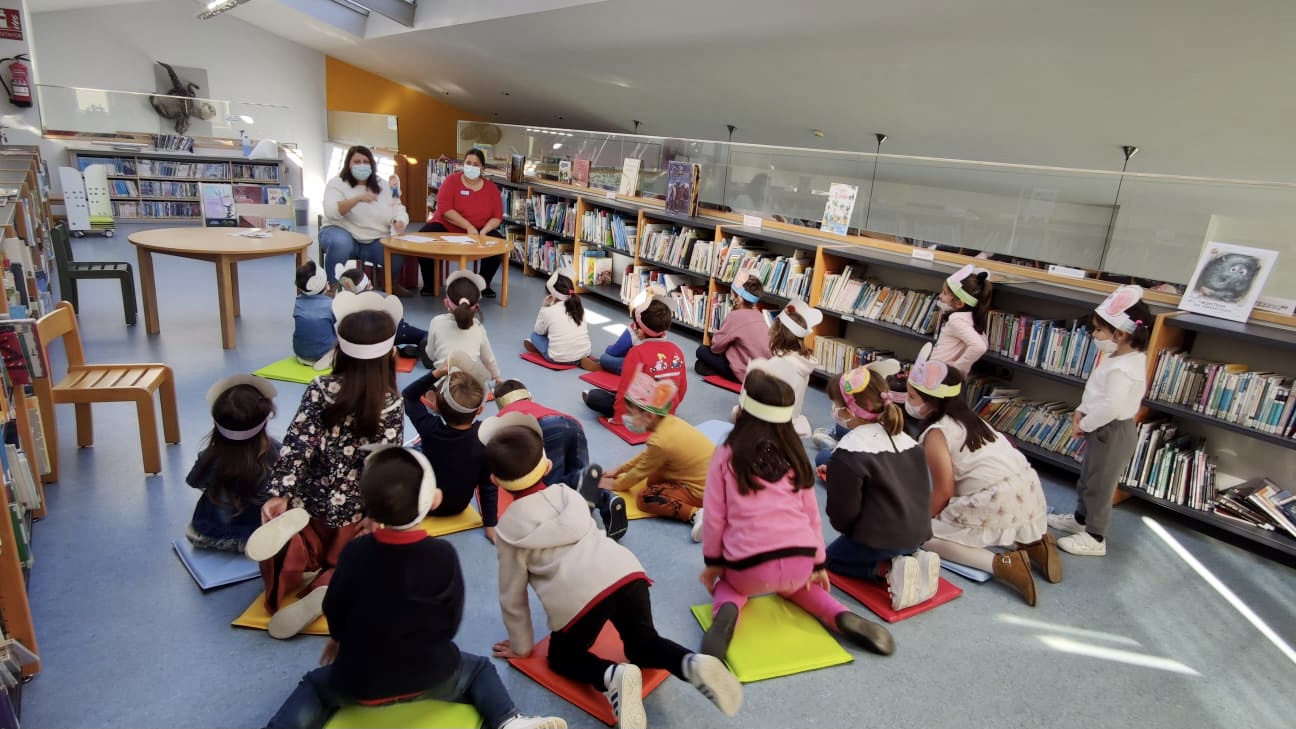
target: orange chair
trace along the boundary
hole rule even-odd
[[[155,391],[159,395],[165,441],[170,444],[180,443],[180,433],[173,371],[168,365],[158,363],[136,364],[86,364],[74,308],[68,301],[61,301],[53,311],[37,320],[37,330],[48,363],[48,344],[63,337],[68,365],[68,374],[54,385],[51,376],[32,380],[43,422],[43,427],[51,468],[43,480],[54,483],[58,478],[57,428],[54,405],[59,404],[74,404],[78,447],[93,446],[94,434],[90,404],[100,402],[135,402],[137,409],[144,470],[147,475],[161,472],[161,456],[153,398]]]

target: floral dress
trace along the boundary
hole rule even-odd
[[[267,492],[271,496],[281,496],[288,499],[291,507],[304,507],[313,518],[323,520],[328,527],[337,528],[359,521],[364,515],[358,484],[359,473],[367,452],[360,447],[374,443],[402,444],[404,411],[401,399],[393,393],[379,416],[381,438],[374,440],[353,433],[354,415],[349,415],[337,426],[326,428],[323,423],[323,411],[334,400],[342,386],[338,376],[320,376],[308,385],[298,410],[287,431]]]

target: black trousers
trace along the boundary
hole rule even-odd
[[[611,662],[588,651],[609,620],[620,635],[627,661],[639,667],[664,669],[684,680],[682,661],[691,651],[657,633],[652,618],[648,582],[642,578],[624,585],[593,606],[578,620],[550,636],[548,663],[555,673],[592,686],[600,690],[605,690],[604,675]]]
[[[479,273],[485,280],[488,288],[490,288],[492,280],[505,260],[505,255],[480,259],[480,268]],[[423,280],[423,288],[430,290],[435,277],[436,267],[441,261],[429,258],[418,258]],[[447,228],[443,224],[435,222],[430,222],[423,225],[418,232],[447,232]],[[504,238],[498,228],[487,234],[494,237]]]
[[[613,416],[616,395],[600,388],[594,387],[587,391],[586,399],[585,401],[588,407],[604,417],[609,418]]]

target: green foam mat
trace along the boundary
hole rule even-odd
[[[377,706],[348,706],[340,709],[325,725],[325,729],[369,729],[375,727],[400,727],[412,729],[476,729],[482,726],[482,718],[473,705],[429,700],[421,700]]]
[[[853,662],[853,658],[821,623],[799,607],[776,595],[767,595],[751,599],[742,610],[740,620],[726,657],[726,662],[733,674],[744,684]],[[712,604],[694,605],[691,611],[704,631],[712,624]]]
[[[290,356],[254,371],[255,374],[268,379],[285,381],[303,384],[310,384],[316,377],[329,374],[331,370],[316,370],[312,367],[299,363],[296,358]]]

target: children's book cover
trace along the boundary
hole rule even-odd
[[[576,159],[572,161],[572,183],[577,186],[585,187],[589,187],[590,181],[590,168],[591,162],[587,159]]]
[[[207,227],[235,227],[237,223],[233,186],[227,183],[201,183],[200,187],[204,222]]]
[[[260,185],[254,185],[241,184],[233,186],[233,193],[236,204],[262,204],[264,199],[264,194]]]
[[[291,204],[291,188],[287,186],[266,186],[263,188],[265,197],[264,203],[274,205],[287,205]]]
[[[1278,256],[1276,251],[1208,241],[1203,248],[1194,273],[1179,304],[1180,309],[1239,322],[1247,320],[1269,276],[1276,264]]]
[[[639,175],[642,161],[637,158],[625,158],[623,162],[623,168],[618,190],[618,195],[625,196],[636,196],[638,192]]]
[[[510,163],[508,175],[508,182],[519,183],[523,180],[526,161],[526,156],[519,154],[513,154],[510,158]]]
[[[833,182],[830,187],[820,229],[840,235],[846,235],[850,226],[850,222],[858,190],[858,186]]]
[[[667,190],[665,204],[666,211],[690,216],[695,215],[697,210],[698,194],[697,186],[700,178],[700,164],[676,161],[672,161],[668,163],[667,178]]]
[[[564,183],[571,183],[572,179],[572,162],[569,160],[561,160],[558,164],[558,181]]]

